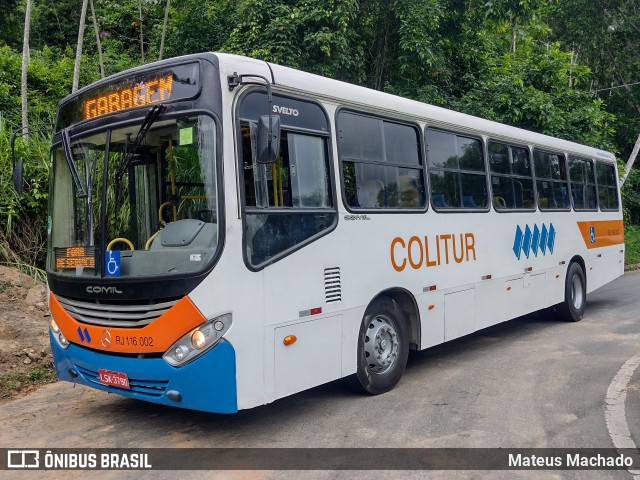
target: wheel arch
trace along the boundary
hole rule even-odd
[[[584,259],[579,255],[576,255],[571,258],[569,265],[572,263],[576,263],[580,265],[582,269],[584,275],[585,281],[585,292],[587,289],[587,284],[588,280],[587,271]],[[568,271],[568,267],[567,265],[567,269]]]
[[[372,298],[369,304],[370,305],[378,299],[382,297],[386,297],[392,299],[398,306],[408,321],[409,325],[409,342],[410,350],[420,350],[421,338],[421,325],[418,304],[413,294],[404,288],[398,287],[393,287],[380,292]]]

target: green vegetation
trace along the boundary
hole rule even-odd
[[[41,366],[35,367],[26,372],[12,372],[0,374],[0,399],[10,397],[12,393],[19,390],[23,391],[31,386],[50,383],[56,380],[56,375],[52,365],[48,366]]]
[[[640,131],[640,28],[640,11],[635,0],[398,0],[173,0],[170,5],[164,52],[164,58],[202,51],[222,51],[247,55],[529,129],[613,151],[625,162]],[[17,142],[17,154],[25,159],[25,197],[18,198],[11,185],[10,136],[20,124],[20,75],[25,0],[0,0],[3,16],[0,20],[0,226],[0,262],[44,267],[49,136],[37,133]],[[71,91],[81,1],[59,0],[52,2],[33,2],[28,77],[28,108],[30,125],[52,121],[56,103]],[[166,2],[157,0],[93,0],[106,75],[159,58]],[[98,46],[91,18],[88,14],[80,73],[80,87],[100,78]],[[640,174],[634,168],[622,192],[628,233],[640,220]]]
[[[640,225],[625,225],[625,261],[626,265],[635,265],[640,264]]]

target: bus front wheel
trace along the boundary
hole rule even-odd
[[[399,381],[405,369],[408,357],[409,348],[408,339],[408,325],[405,317],[395,301],[385,297],[381,297],[370,304],[365,312],[358,339],[358,357],[356,378],[359,385],[365,392],[372,394],[380,394],[391,390]]]
[[[558,305],[556,310],[563,320],[576,322],[582,320],[586,305],[586,279],[585,274],[582,268],[578,263],[573,262],[569,265],[565,282],[565,298],[564,302]]]

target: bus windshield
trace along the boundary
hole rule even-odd
[[[183,116],[169,119],[156,114],[155,121],[148,116],[147,121],[72,138],[53,148],[49,229],[50,241],[48,265],[49,271],[67,276],[130,277],[192,273],[205,269],[215,254],[218,242],[218,197],[215,164],[215,123],[210,117],[202,115]]]

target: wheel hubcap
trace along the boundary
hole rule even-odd
[[[380,315],[373,318],[369,323],[365,332],[364,345],[365,355],[367,364],[370,371],[377,374],[382,374],[388,371],[393,365],[397,357],[398,349],[398,338],[396,330],[392,322],[388,317]]]
[[[580,310],[582,306],[584,301],[584,297],[582,285],[582,281],[578,275],[574,275],[572,279],[572,301],[573,305],[576,310]]]

